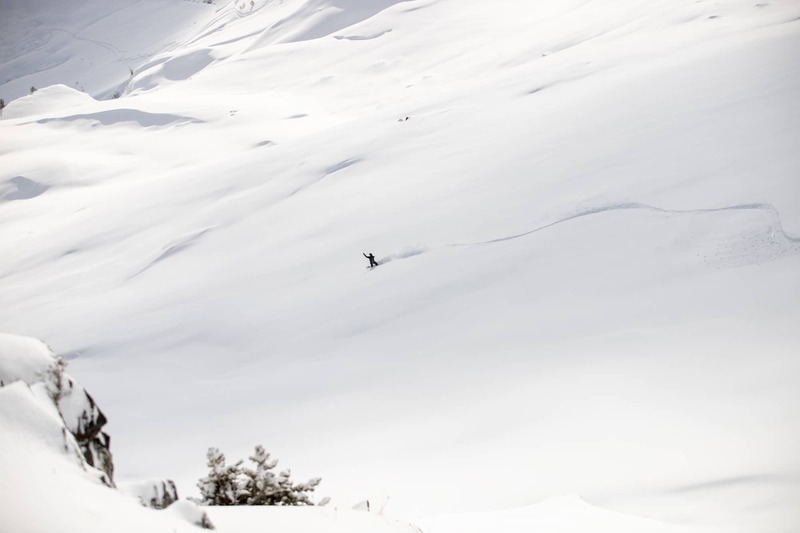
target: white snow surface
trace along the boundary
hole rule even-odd
[[[684,526],[680,527],[638,517],[609,512],[590,505],[576,495],[564,495],[550,498],[538,504],[504,511],[463,513],[433,517],[423,520],[420,524],[421,530],[430,533],[480,533],[488,531],[502,531],[506,533],[526,533],[532,531],[547,531],[551,533],[559,533],[605,531],[617,533],[643,533],[676,532],[690,533],[698,530]]]
[[[0,383],[9,384],[17,381],[21,381],[29,385],[44,381],[47,373],[54,367],[55,359],[49,348],[42,342],[36,339],[15,335],[0,333]]]
[[[789,533],[800,529],[800,179],[800,3],[793,0],[750,1],[640,0],[408,0],[261,0],[238,2],[4,1],[0,45],[0,95],[7,103],[0,129],[0,329],[42,339],[62,355],[108,416],[117,478],[176,479],[181,496],[191,495],[209,446],[243,459],[259,442],[299,479],[322,476],[319,492],[346,506],[360,500],[387,501],[386,513],[423,524],[432,515],[523,508],[557,494],[573,493],[624,521],[634,514],[670,530]],[[619,531],[594,518],[575,526],[584,501],[570,498],[553,531]],[[541,510],[497,532],[533,527]],[[373,252],[383,265],[368,271],[361,253]],[[433,531],[463,530],[441,521]]]
[[[257,506],[237,507],[218,506],[204,508],[219,531],[227,533],[251,533],[255,531],[279,531],[283,533],[305,533],[310,532],[339,533],[420,533],[419,529],[414,526],[395,519],[387,518],[381,515],[331,507],[291,507]]]

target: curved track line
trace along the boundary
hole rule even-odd
[[[695,209],[665,209],[641,203],[631,202],[590,208],[528,231],[513,235],[485,241],[470,243],[457,243],[445,245],[451,247],[487,245],[515,239],[527,236],[565,222],[588,216],[611,211],[632,210],[636,209],[652,211],[669,214],[685,214],[708,213],[742,210],[755,210],[768,212],[772,216],[774,229],[790,242],[800,243],[800,238],[786,232],[783,228],[778,210],[772,204],[764,203],[740,204],[717,208]]]

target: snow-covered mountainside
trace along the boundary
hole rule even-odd
[[[0,7],[0,96],[6,103],[0,122],[0,330],[40,338],[60,354],[108,415],[117,480],[174,478],[182,495],[192,495],[210,445],[242,458],[260,443],[302,478],[323,477],[318,492],[345,506],[369,498],[391,514],[440,532],[461,531],[486,519],[515,530],[624,531],[631,513],[657,530],[792,533],[800,527],[800,327],[800,67],[800,4],[794,0],[502,0],[280,0],[226,1],[5,0]],[[601,524],[606,513],[626,519],[614,527]],[[381,266],[369,271],[363,253],[374,253]],[[507,522],[493,511],[522,506]],[[526,506],[550,498],[535,512]]]

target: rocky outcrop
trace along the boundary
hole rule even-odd
[[[51,401],[62,419],[66,428],[74,437],[86,462],[104,473],[103,482],[110,486],[114,486],[113,477],[114,466],[110,447],[110,436],[101,430],[108,421],[89,393],[65,371],[67,362],[56,355],[42,342],[32,338],[6,334],[0,334],[0,387],[20,380],[39,392],[39,397],[46,396]]]
[[[52,504],[60,500],[61,494],[70,493],[72,504],[91,510],[89,516],[101,514],[111,522],[130,519],[128,506],[132,503],[124,495],[136,497],[144,507],[166,510],[162,516],[167,519],[172,516],[199,528],[214,529],[206,513],[192,502],[178,500],[177,488],[171,480],[150,481],[127,485],[119,490],[109,490],[105,487],[116,488],[113,478],[114,465],[109,447],[110,438],[102,429],[108,421],[92,397],[66,370],[66,362],[39,340],[0,333],[0,462],[0,478],[6,486],[12,486],[18,512],[8,530],[53,531],[57,528],[32,526],[28,523],[59,523],[64,518],[75,520],[72,507],[62,505],[48,513],[39,513],[38,502],[42,500]],[[142,524],[153,524],[151,518],[137,513],[134,518]],[[108,505],[123,509],[123,515],[108,510]],[[136,530],[156,531],[145,525]],[[168,531],[187,531],[180,529],[168,526]],[[102,513],[93,507],[98,505],[103,509]],[[165,526],[175,523],[164,520]]]

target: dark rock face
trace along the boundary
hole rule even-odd
[[[0,346],[0,386],[21,380],[33,389],[39,390],[52,401],[66,428],[75,437],[86,463],[104,473],[102,480],[106,485],[113,487],[113,459],[110,450],[110,436],[101,430],[107,422],[107,418],[98,407],[91,395],[65,371],[66,361],[52,352],[49,347],[40,341],[31,338],[2,334]]]
[[[53,354],[54,364],[45,372],[47,388],[66,426],[76,439],[87,463],[92,466],[106,473],[108,486],[114,486],[113,479],[114,468],[112,455],[110,449],[110,436],[102,431],[102,427],[107,423],[107,419],[90,394],[79,384],[65,372],[66,362],[61,358]]]

